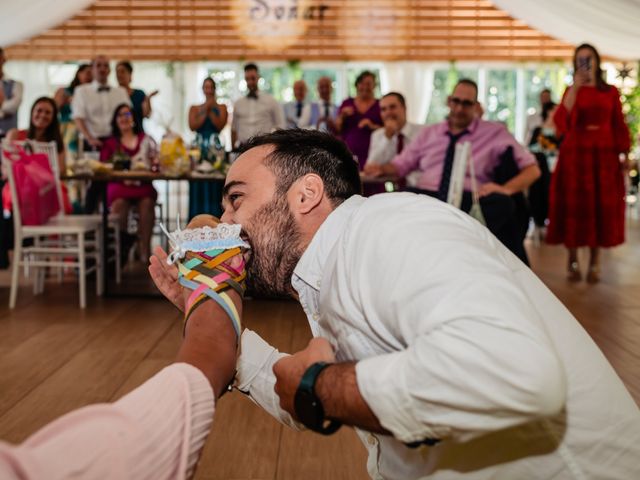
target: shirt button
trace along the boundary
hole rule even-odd
[[[313,319],[317,321],[319,319],[319,315],[316,313],[314,313],[312,317],[313,317]]]
[[[367,438],[367,443],[371,446],[375,446],[377,442],[377,439],[371,434],[369,434]]]

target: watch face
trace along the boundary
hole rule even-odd
[[[294,399],[294,409],[299,420],[308,428],[315,431],[319,431],[322,427],[324,416],[324,412],[322,406],[315,396],[310,392],[304,390],[298,389]]]

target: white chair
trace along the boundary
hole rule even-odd
[[[14,178],[11,157],[7,153],[11,146],[3,142],[2,154],[11,191],[15,242],[13,252],[11,286],[9,304],[10,309],[15,308],[19,283],[19,275],[20,267],[25,267],[25,273],[31,268],[35,269],[34,294],[42,293],[44,286],[44,268],[49,267],[76,267],[79,272],[79,308],[86,308],[86,274],[96,271],[96,292],[99,296],[103,292],[102,259],[102,223],[100,218],[74,218],[74,216],[55,216],[43,225],[27,226],[22,224],[20,205]],[[74,240],[70,242],[65,241],[49,245],[45,242],[50,236],[70,237]],[[33,246],[24,247],[23,240],[33,238]],[[95,265],[87,269],[87,261],[90,257],[95,260]],[[59,209],[63,210],[62,204]]]
[[[62,183],[60,177],[57,146],[55,142],[40,142],[29,140],[28,142],[32,147],[35,152],[39,152],[47,154],[56,180],[56,191],[61,208],[59,216],[66,216],[63,205]],[[107,259],[108,262],[112,261],[115,263],[116,283],[121,283],[120,239],[120,232],[119,223],[117,218],[109,218],[108,225],[108,230],[112,235],[109,240],[109,244],[107,248],[113,247],[114,255]],[[73,215],[74,218],[90,218],[96,220],[102,221],[101,215],[97,214],[92,214],[88,215]]]

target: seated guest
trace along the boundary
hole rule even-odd
[[[308,89],[304,80],[298,80],[293,85],[294,101],[288,102],[283,105],[283,107],[287,128],[308,128],[312,126],[311,119],[311,105],[306,99]]]
[[[390,92],[383,96],[380,101],[380,110],[383,123],[383,127],[373,132],[371,136],[371,142],[366,165],[383,165],[388,163],[407,146],[411,143],[423,126],[408,122],[406,116],[406,105],[404,96],[396,92]],[[411,173],[407,179],[409,186],[415,186],[416,178]]]
[[[541,175],[534,156],[521,146],[502,124],[483,120],[477,116],[477,85],[471,80],[464,79],[459,81],[448,100],[449,114],[445,121],[422,129],[414,141],[389,163],[384,165],[369,165],[365,173],[372,175],[395,175],[403,177],[416,169],[421,172],[415,191],[446,201],[450,183],[456,143],[468,141],[472,146],[472,159],[479,185],[480,204],[489,229],[513,252],[527,264],[527,257],[523,246],[522,227],[517,216],[515,200],[511,196],[523,191]],[[505,170],[503,163],[505,154],[512,155],[519,172],[503,184],[497,184],[494,171]],[[468,212],[472,205],[472,184],[468,170],[465,177],[465,187],[461,208]]]
[[[219,136],[220,132],[224,129],[228,119],[228,113],[226,105],[217,101],[216,94],[216,82],[209,77],[203,81],[202,89],[205,99],[204,103],[190,107],[188,116],[190,129],[196,133],[196,142],[201,152],[201,159],[205,159],[211,156],[209,152],[211,147],[215,149],[223,149]],[[206,213],[221,215],[222,211],[221,207],[222,193],[221,185],[217,182],[191,181],[189,185],[189,219],[199,214]]]
[[[54,100],[48,97],[40,97],[34,103],[31,110],[29,128],[25,130],[12,129],[7,132],[7,140],[16,140],[21,141],[28,140],[32,140],[40,142],[55,142],[58,154],[58,165],[59,173],[64,173],[66,169],[65,164],[65,151],[58,119],[58,112],[56,104]]]
[[[132,105],[135,122],[139,125],[140,131],[144,131],[143,126],[143,119],[149,117],[151,113],[151,106],[150,101],[153,96],[157,95],[158,91],[156,90],[152,92],[147,96],[143,90],[138,89],[134,89],[130,86],[132,79],[133,65],[128,61],[124,60],[117,63],[116,68],[116,76],[119,86],[125,89],[129,95]]]
[[[340,107],[336,121],[336,130],[347,145],[352,153],[357,157],[360,168],[363,168],[367,160],[372,132],[382,126],[379,102],[374,96],[376,81],[374,74],[368,71],[363,71],[357,78],[355,84],[357,91],[356,97],[344,100]]]
[[[152,231],[155,220],[155,214],[154,210],[157,194],[151,182],[135,181],[124,181],[122,182],[110,182],[107,187],[107,202],[112,212],[118,215],[120,226],[123,248],[121,252],[122,260],[126,260],[129,250],[135,241],[135,236],[127,234],[127,226],[129,209],[133,206],[137,206],[139,217],[138,229],[140,258],[144,263],[148,262],[150,255],[150,247]],[[106,139],[100,153],[100,160],[106,162],[114,162],[114,168],[118,168],[117,162],[128,163],[129,168],[140,169],[146,168],[150,169],[154,158],[158,155],[155,143],[151,138],[139,130],[139,126],[134,120],[132,108],[126,104],[121,104],[116,108],[111,122],[112,136]]]
[[[77,131],[72,116],[71,104],[74,91],[77,86],[92,82],[92,69],[90,64],[81,64],[78,68],[74,77],[71,83],[68,87],[61,88],[56,91],[54,97],[59,113],[59,118],[63,141],[66,149],[72,152],[77,152]]]
[[[317,91],[319,100],[311,104],[311,125],[318,130],[332,133],[336,131],[335,122],[337,111],[337,106],[333,103],[332,98],[333,87],[331,78],[325,76],[318,79],[317,84]]]

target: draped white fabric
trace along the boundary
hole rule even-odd
[[[21,0],[0,0],[0,46],[5,47],[32,37],[60,24],[91,4],[94,0]]]
[[[432,97],[434,72],[433,68],[425,64],[414,62],[389,62],[384,64],[384,68],[380,68],[380,79],[381,89],[384,93],[394,91],[402,93],[407,100],[407,117],[410,122],[417,123],[423,123],[427,115]]]
[[[555,38],[576,45],[585,42],[591,43],[603,54],[622,59],[631,60],[640,59],[640,46],[638,29],[640,24],[640,0],[535,0],[492,0],[494,4],[514,17]]]

